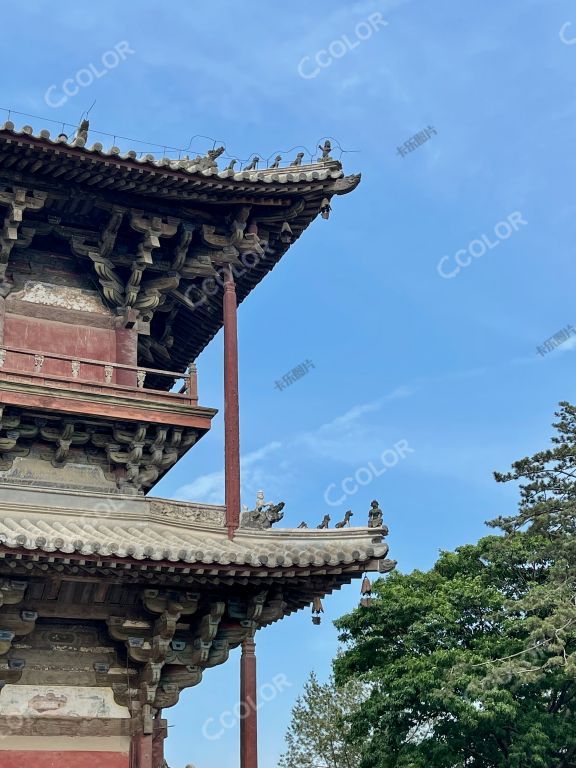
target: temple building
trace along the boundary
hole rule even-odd
[[[306,165],[302,154],[260,170],[256,159],[244,170],[217,167],[224,148],[216,148],[201,156],[176,160],[89,145],[89,126],[85,121],[71,138],[6,123],[0,127],[0,767],[5,768],[162,768],[167,709],[177,704],[181,690],[198,685],[214,666],[225,663],[232,649],[241,646],[241,696],[245,711],[240,727],[241,768],[257,768],[256,676],[255,636],[257,631],[305,607],[316,607],[325,595],[369,571],[390,571],[384,525],[378,507],[364,527],[282,529],[271,525],[282,519],[282,504],[257,503],[252,510],[241,512],[238,374],[237,305],[246,298],[317,217],[329,218],[333,196],[353,191],[360,177],[345,176],[327,141],[318,158]],[[223,385],[225,396],[225,506],[180,502],[153,497],[154,486],[181,459],[194,471],[192,447],[209,432],[216,411],[199,400],[195,359],[222,327],[224,331]],[[302,510],[302,518],[319,519],[319,510]]]

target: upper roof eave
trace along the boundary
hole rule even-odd
[[[322,187],[327,194],[345,194],[355,189],[361,178],[360,174],[345,176],[340,161],[332,160],[296,166],[288,166],[249,171],[219,170],[216,166],[204,168],[190,160],[176,160],[165,157],[157,159],[152,155],[139,156],[133,149],[122,154],[117,146],[106,150],[98,143],[88,147],[80,137],[69,141],[63,138],[52,139],[48,130],[42,130],[35,135],[30,125],[18,129],[9,121],[0,126],[0,146],[16,143],[41,150],[40,162],[45,159],[47,165],[51,155],[65,156],[73,161],[89,162],[95,174],[113,166],[123,169],[128,173],[135,170],[149,174],[150,187],[156,187],[165,179],[178,178],[190,182],[197,191],[214,190],[220,193],[236,191],[267,194],[287,192],[288,186],[292,195],[295,190],[304,194],[307,189]],[[174,190],[174,196],[178,198],[178,193],[187,187]]]

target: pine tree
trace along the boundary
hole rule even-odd
[[[353,681],[340,688],[336,688],[332,677],[327,684],[320,684],[313,671],[304,687],[304,692],[297,700],[292,711],[292,720],[286,735],[287,752],[279,760],[279,768],[357,768],[360,754],[359,746],[351,744],[348,718],[357,711],[361,702],[365,697],[363,684]]]
[[[516,462],[508,474],[495,474],[497,482],[520,482],[520,502],[517,515],[500,517],[488,524],[500,532],[449,553],[443,553],[431,572],[395,573],[375,584],[376,599],[370,607],[359,609],[336,622],[347,650],[334,662],[337,684],[359,679],[371,685],[369,698],[351,718],[351,738],[364,742],[360,765],[364,768],[576,768],[576,407],[561,402],[552,448]]]

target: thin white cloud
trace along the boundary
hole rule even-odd
[[[383,447],[373,420],[363,418],[380,410],[384,402],[408,396],[413,392],[407,387],[398,387],[378,400],[354,406],[344,413],[312,430],[298,434],[284,443],[275,440],[241,457],[242,487],[242,502],[251,505],[259,488],[265,489],[267,497],[275,498],[285,492],[286,485],[302,462],[312,459],[321,459],[343,463],[357,463]],[[224,504],[225,471],[220,470],[198,477],[192,482],[178,488],[174,493],[174,498],[213,504]]]
[[[567,340],[560,345],[557,349],[562,352],[566,352],[573,351],[576,347],[576,336],[570,336]]]
[[[264,446],[241,457],[242,487],[243,497],[254,495],[259,488],[271,479],[266,473],[262,465],[272,453],[277,452],[282,446],[281,442],[275,441]],[[190,483],[180,487],[174,492],[174,498],[195,501],[199,501],[210,504],[223,504],[225,483],[224,469],[201,476]]]
[[[414,384],[398,386],[376,400],[354,405],[343,413],[313,429],[296,434],[283,442],[273,441],[241,457],[242,483],[242,502],[252,507],[257,491],[264,488],[267,499],[277,500],[286,493],[287,488],[296,476],[302,473],[311,461],[322,461],[357,466],[379,454],[387,446],[385,432],[380,421],[374,415],[383,410],[386,404],[410,397],[432,384],[484,375],[488,369],[477,368],[451,372],[442,376],[426,377],[417,380]],[[176,490],[173,497],[194,501],[216,504],[224,504],[224,471],[220,470],[200,477]],[[407,438],[405,434],[395,434],[387,437],[391,440]]]

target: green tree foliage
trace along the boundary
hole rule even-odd
[[[351,743],[349,718],[358,710],[361,702],[365,697],[365,685],[354,680],[337,689],[332,678],[327,684],[320,684],[315,674],[312,672],[304,687],[304,694],[298,698],[292,711],[292,720],[286,735],[287,750],[278,763],[281,768],[357,768],[360,760],[360,749]]]
[[[520,482],[519,513],[488,523],[501,532],[441,556],[431,572],[395,573],[375,584],[376,598],[370,607],[358,609],[336,622],[346,651],[334,662],[337,684],[355,679],[369,682],[371,692],[361,711],[351,717],[351,738],[364,743],[361,768],[576,768],[576,407],[561,402],[551,449],[514,463],[511,473],[494,475],[499,482]]]

